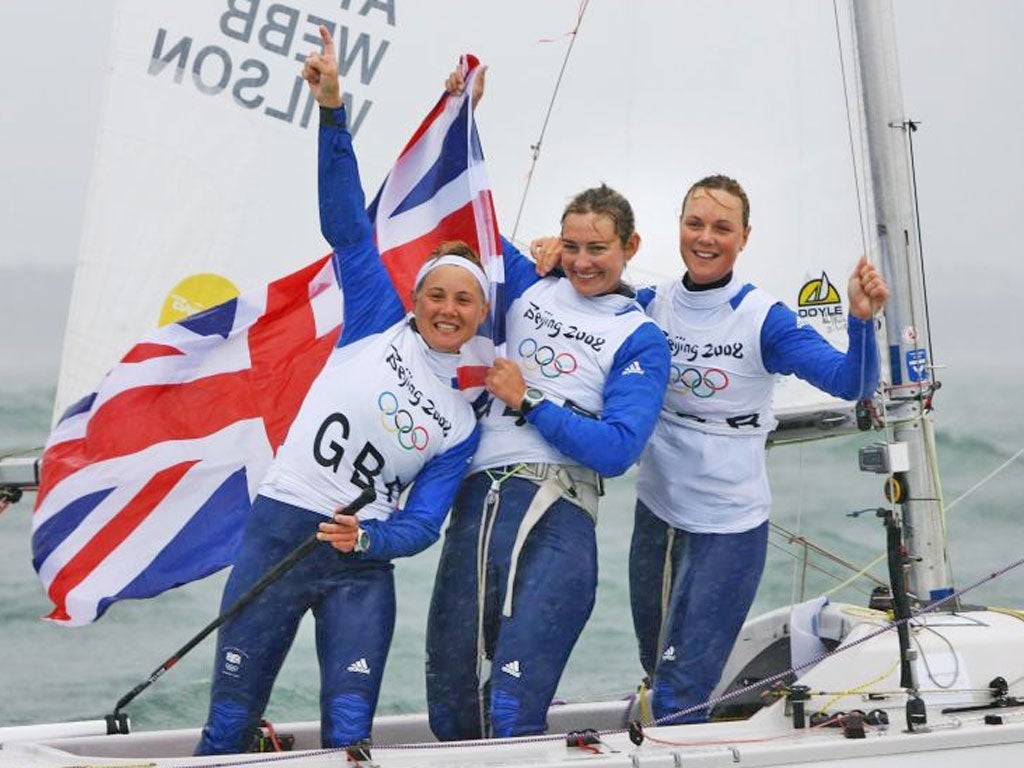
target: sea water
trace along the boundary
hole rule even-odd
[[[41,620],[51,607],[31,566],[30,532],[33,497],[27,496],[0,515],[0,726],[102,717],[112,711],[117,700],[145,678],[217,615],[224,572],[148,600],[119,602],[92,626],[68,629]],[[871,434],[771,450],[768,457],[774,495],[773,522],[862,567],[884,551],[885,532],[873,512],[852,516],[852,512],[883,506],[882,477],[857,471],[857,446],[881,437]],[[628,603],[627,565],[635,473],[608,481],[598,526],[600,565],[597,604],[559,685],[558,698],[571,701],[614,698],[631,694],[641,679]],[[950,504],[1024,446],[1024,432],[1016,403],[1021,371],[987,369],[983,386],[973,368],[952,366],[940,375],[944,385],[935,398],[939,455],[946,503]],[[1024,556],[1020,525],[1024,492],[1024,463],[1018,460],[950,509],[947,520],[955,585],[961,589]],[[425,708],[424,641],[426,614],[440,545],[418,556],[397,561],[398,619],[381,693],[379,713],[417,712]],[[55,354],[39,359],[27,345],[13,358],[7,353],[0,362],[0,453],[43,444],[50,423],[56,367]],[[205,720],[214,643],[211,636],[127,707],[136,729],[198,726]],[[753,609],[753,614],[826,591],[850,576],[851,570],[814,554],[805,565],[800,549],[787,544],[785,533],[774,532],[764,578]],[[274,722],[318,718],[318,674],[311,619],[306,618],[277,682],[266,716]],[[1024,567],[980,585],[964,599],[973,604],[1024,606]],[[872,584],[862,579],[832,595],[832,599],[866,605]],[[885,579],[884,561],[871,572]],[[15,348],[8,338],[5,353]]]

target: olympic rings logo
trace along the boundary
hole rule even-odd
[[[399,402],[397,396],[389,391],[383,391],[378,398],[378,406],[381,412],[381,422],[387,433],[396,434],[399,445],[404,449],[422,451],[427,447],[429,440],[429,434],[423,426],[416,426],[412,415],[406,409],[399,409]]]
[[[571,375],[578,369],[578,363],[574,355],[568,352],[556,353],[552,347],[547,345],[539,346],[537,341],[532,338],[526,338],[520,343],[518,350],[526,368],[531,371],[539,369],[542,375],[548,378],[557,378],[563,375]]]
[[[683,369],[672,363],[668,388],[683,394],[691,394],[700,398],[708,398],[728,387],[729,383],[729,376],[725,371],[715,368],[709,368],[702,372],[698,368],[688,367]]]

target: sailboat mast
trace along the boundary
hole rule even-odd
[[[925,294],[915,218],[908,147],[909,122],[905,113],[900,82],[892,0],[853,0],[852,6],[873,196],[875,254],[892,291],[884,313],[891,386],[885,392],[886,415],[893,427],[895,442],[906,443],[910,469],[896,476],[904,491],[901,512],[905,541],[911,560],[909,590],[921,601],[935,600],[951,593],[951,583],[934,450],[934,434],[928,402],[935,387],[924,299]]]

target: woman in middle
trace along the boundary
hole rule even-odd
[[[638,459],[655,425],[668,378],[669,350],[663,332],[643,314],[621,273],[640,245],[631,207],[624,197],[605,185],[583,191],[570,202],[561,218],[564,277],[538,277],[534,263],[503,239],[508,358],[497,358],[486,379],[493,399],[481,420],[481,442],[453,508],[436,579],[427,627],[427,695],[431,728],[441,740],[518,736],[545,732],[547,710],[571,651],[593,607],[597,576],[595,527],[602,477],[620,475]],[[461,82],[453,75],[448,89],[461,90]]]

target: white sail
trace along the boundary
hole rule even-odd
[[[301,59],[314,44],[318,22],[335,26],[365,187],[373,194],[417,121],[439,95],[444,76],[462,52],[474,52],[490,66],[488,92],[478,115],[502,230],[511,235],[547,107],[581,4],[576,0],[528,0],[501,4],[451,0],[426,3],[368,2],[123,2],[117,9],[107,89],[63,355],[55,412],[88,393],[125,350],[159,322],[166,302],[182,310],[202,307],[204,299],[173,289],[191,275],[214,274],[240,290],[261,284],[323,254],[328,249],[318,232],[315,181],[315,109],[298,78]],[[521,240],[557,232],[561,209],[573,193],[604,180],[633,201],[644,242],[629,276],[641,284],[682,274],[677,242],[677,210],[688,185],[707,173],[725,172],[743,182],[753,201],[751,242],[739,263],[739,272],[797,310],[841,349],[845,344],[845,281],[863,248],[831,6],[810,0],[787,4],[785,14],[768,4],[732,2],[701,6],[652,0],[624,3],[596,0],[588,5],[553,108],[516,235]],[[827,409],[837,404],[794,379],[780,384],[779,414]],[[730,83],[709,102],[687,98],[695,77]],[[739,15],[750,31],[733,40],[680,30],[731,28]]]

